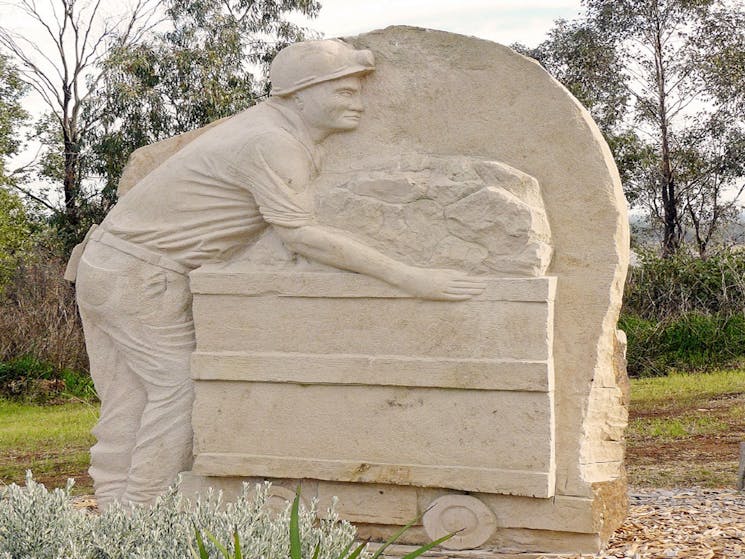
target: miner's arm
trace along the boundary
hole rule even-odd
[[[408,265],[391,258],[337,229],[316,224],[313,215],[313,196],[309,186],[313,175],[312,164],[305,148],[295,139],[287,134],[270,132],[250,147],[251,151],[241,159],[247,171],[246,179],[266,221],[273,225],[281,239],[289,249],[308,258],[328,265],[378,278],[421,298],[443,300],[465,300],[484,291],[484,282],[461,272],[445,269],[427,269]]]
[[[275,226],[277,233],[289,249],[302,255],[325,264],[375,277],[397,286],[411,294],[425,299],[448,300],[465,300],[481,293],[484,288],[484,282],[455,270],[421,268],[408,265],[388,257],[371,247],[353,239],[341,231],[318,225],[307,225],[295,228]]]

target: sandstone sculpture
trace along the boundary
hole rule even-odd
[[[534,62],[493,43],[437,31],[395,27],[347,39],[356,49],[374,54],[376,69],[365,66],[361,99],[365,115],[348,121],[344,134],[318,135],[311,148],[322,143],[327,157],[297,190],[272,186],[291,195],[277,207],[264,189],[252,193],[261,207],[256,231],[213,259],[190,262],[189,289],[193,297],[193,325],[191,374],[194,384],[194,463],[184,475],[184,492],[212,486],[235,492],[243,481],[273,480],[278,503],[303,479],[303,495],[321,500],[320,510],[335,495],[343,516],[356,523],[361,536],[380,540],[426,510],[423,520],[404,536],[410,544],[426,543],[448,530],[463,529],[448,545],[455,549],[478,549],[478,557],[500,557],[513,552],[591,552],[599,549],[624,516],[623,430],[627,421],[623,337],[615,328],[628,258],[628,230],[625,201],[609,150],[587,112]],[[120,186],[124,202],[175,161],[190,160],[242,117],[238,116],[135,152]],[[221,170],[218,164],[201,177],[206,184]],[[310,222],[313,230],[303,239],[297,238]],[[159,220],[157,204],[148,219]]]
[[[243,481],[269,480],[290,490],[302,479],[304,494],[326,502],[336,494],[344,517],[356,523],[361,536],[382,539],[426,509],[424,520],[404,535],[412,545],[427,542],[448,530],[464,528],[449,546],[478,549],[477,557],[502,557],[508,553],[595,552],[624,518],[623,430],[626,422],[623,335],[615,330],[628,258],[627,214],[619,178],[605,141],[585,110],[534,62],[494,43],[437,31],[396,27],[345,40],[375,53],[376,71],[364,83],[365,117],[353,133],[328,138],[324,171],[315,182],[317,219],[406,264],[461,269],[484,280],[484,293],[457,303],[423,300],[375,279],[323,266],[285,250],[271,230],[233,262],[204,266],[190,275],[198,344],[191,363],[195,382],[194,463],[184,488],[195,491],[210,485],[232,491]],[[256,326],[254,316],[262,316],[278,336]]]

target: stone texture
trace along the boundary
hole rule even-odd
[[[317,180],[319,220],[354,234],[367,244],[406,262],[422,266],[449,267],[475,273],[538,276],[543,275],[551,259],[551,235],[537,180],[505,164],[474,157],[399,154],[391,159],[370,161],[371,170],[326,174]]]
[[[417,517],[419,513],[415,493],[406,487],[387,485],[363,484],[350,484],[330,482],[319,482],[317,491],[318,507],[320,511],[328,510],[332,500],[336,499],[335,510],[345,518],[356,523],[373,523],[385,519],[391,523],[405,525]]]
[[[356,46],[374,51],[377,69],[365,82],[366,117],[356,132],[327,140],[326,173],[316,182],[318,219],[407,264],[449,267],[486,275],[555,276],[557,284],[554,304],[537,314],[546,286],[517,288],[533,295],[515,301],[499,299],[496,283],[471,302],[449,305],[412,299],[404,291],[352,274],[335,274],[287,253],[269,237],[244,255],[251,264],[216,266],[192,274],[198,346],[194,361],[197,380],[197,470],[207,480],[222,476],[313,477],[317,484],[358,481],[365,491],[382,483],[399,486],[404,511],[415,505],[420,513],[439,497],[470,491],[497,517],[497,529],[475,556],[524,552],[595,552],[624,517],[623,431],[628,399],[620,339],[615,330],[628,260],[628,225],[621,185],[607,146],[587,112],[534,62],[494,43],[442,32],[396,27],[348,39]],[[475,360],[517,360],[530,375],[535,362],[547,363],[546,383],[495,386],[478,374]],[[489,478],[457,471],[457,465],[476,468],[480,460],[497,461],[501,473],[538,465],[549,478],[539,491],[518,476],[506,476],[483,492],[472,489]],[[403,515],[381,502],[359,527],[361,537],[383,538],[395,531]],[[470,372],[458,387],[447,360],[460,360]],[[404,542],[423,543],[429,538],[419,525],[405,535]],[[243,421],[243,412],[252,410],[274,422]],[[453,412],[470,418],[458,439]],[[448,482],[433,465],[438,464],[459,474]],[[334,355],[328,378],[323,376],[323,356]],[[414,368],[421,366],[428,381],[412,382]],[[270,336],[264,328],[268,320],[282,336]],[[478,410],[496,410],[496,419],[478,416]],[[259,375],[267,362],[273,370],[262,379]],[[246,442],[230,437],[238,429]],[[289,441],[274,440],[280,431]],[[471,416],[467,401],[477,404]],[[300,409],[299,422],[289,420]],[[497,450],[489,457],[485,444]]]

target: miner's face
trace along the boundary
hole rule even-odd
[[[295,93],[295,98],[298,109],[309,126],[318,129],[326,130],[331,133],[355,129],[358,125],[364,108],[361,97],[361,80],[357,77],[346,77],[313,85]]]

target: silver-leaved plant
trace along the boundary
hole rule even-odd
[[[290,555],[290,504],[282,513],[266,506],[270,484],[257,485],[252,488],[245,483],[241,495],[233,502],[224,504],[221,493],[208,492],[193,502],[182,496],[176,484],[150,507],[113,505],[98,516],[74,509],[70,495],[72,481],[63,489],[48,490],[28,473],[25,487],[13,484],[0,490],[0,559],[188,559],[195,542],[195,528],[214,535],[217,541],[233,543],[237,531],[242,557],[249,559],[287,559]],[[335,559],[355,538],[355,528],[347,522],[339,519],[332,506],[320,521],[316,517],[317,505],[314,499],[309,507],[301,507],[299,518],[303,557],[310,557],[318,546],[318,559]],[[212,557],[219,557],[217,550],[209,541],[204,543]]]

